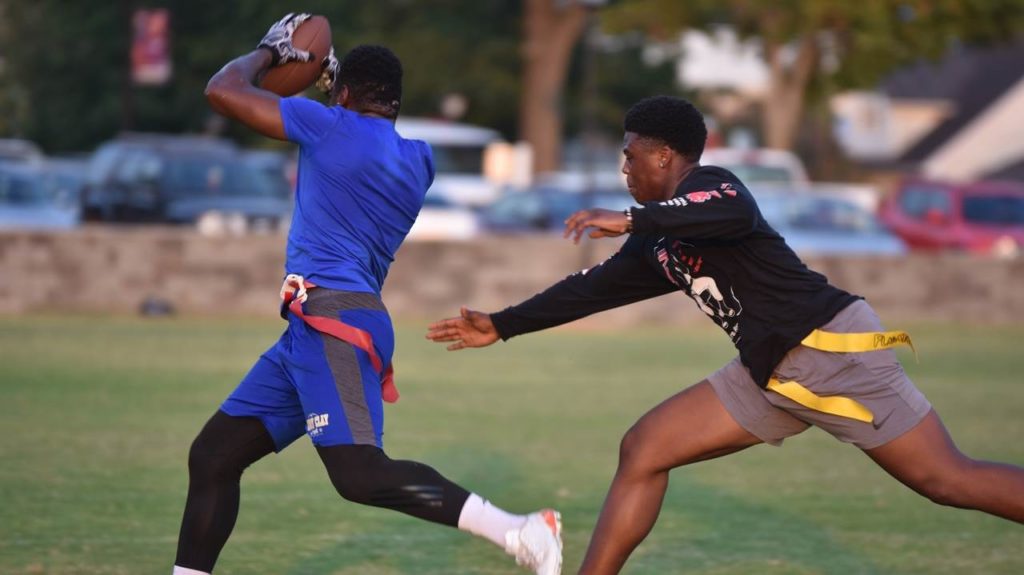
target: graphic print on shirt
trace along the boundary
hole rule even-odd
[[[716,198],[723,198],[723,194],[727,197],[735,197],[738,193],[731,183],[725,182],[720,184],[718,189],[714,189],[705,191],[696,191],[687,193],[680,197],[676,197],[659,203],[659,205],[666,206],[685,206],[693,204],[700,204]]]
[[[668,279],[685,291],[695,302],[697,307],[725,331],[735,344],[739,341],[739,317],[742,312],[742,305],[729,285],[725,293],[711,275],[698,275],[703,265],[703,260],[700,256],[694,257],[686,255],[685,248],[692,246],[681,241],[662,237],[655,246],[657,258]]]

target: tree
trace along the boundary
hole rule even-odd
[[[225,0],[218,2],[195,0],[122,0],[115,2],[68,2],[64,0],[0,0],[0,103],[7,114],[0,122],[0,135],[18,135],[34,139],[48,152],[89,150],[126,127],[140,131],[201,132],[210,128],[211,113],[201,93],[207,80],[226,60],[253,48],[269,25],[296,6],[285,0]],[[437,115],[440,98],[448,91],[464,94],[471,102],[464,120],[498,128],[509,137],[515,136],[520,66],[518,47],[522,10],[517,1],[434,0],[428,9],[406,0],[357,1],[353,0],[306,0],[301,9],[328,16],[338,55],[361,42],[391,46],[403,61],[405,72],[404,115]],[[129,21],[134,6],[165,7],[171,11],[174,74],[170,84],[157,87],[138,87],[128,84]],[[232,122],[223,127],[231,137],[249,143],[268,143]]]
[[[580,2],[557,2],[553,0],[525,0],[522,53],[523,65],[521,99],[519,110],[519,137],[531,144],[534,152],[534,172],[542,172],[559,168],[563,126],[563,93],[572,53],[584,30],[587,18],[587,10]]]
[[[938,57],[954,42],[974,44],[1010,39],[1024,31],[1024,4],[1018,0],[864,0],[857,2],[842,0],[782,0],[775,2],[752,0],[693,0],[684,3],[673,0],[634,0],[613,5],[602,14],[605,25],[612,30],[642,29],[654,38],[669,39],[685,28],[706,28],[722,23],[732,25],[743,36],[760,38],[770,77],[762,118],[762,128],[766,145],[787,149],[793,146],[809,95],[816,82],[821,83],[825,74],[831,74],[830,84],[837,88],[870,86],[888,71],[923,57]]]

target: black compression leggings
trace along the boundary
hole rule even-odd
[[[274,443],[262,423],[256,418],[230,416],[219,410],[206,424],[193,443],[189,455],[189,489],[179,537],[176,565],[210,573],[234,526],[239,506],[239,480],[245,468],[274,450]],[[399,511],[422,519],[455,527],[469,493],[428,466],[416,462],[391,460],[379,447],[366,445],[342,445],[316,448],[337,491],[350,501]]]

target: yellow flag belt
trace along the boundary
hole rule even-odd
[[[823,351],[843,353],[873,351],[892,348],[901,345],[908,345],[914,352],[916,358],[916,350],[909,335],[901,331],[854,333],[834,333],[815,330],[800,343],[805,346]],[[839,396],[818,396],[795,381],[783,381],[773,378],[768,381],[767,389],[780,394],[797,403],[814,410],[869,423],[873,421],[873,413],[862,404],[850,398]]]

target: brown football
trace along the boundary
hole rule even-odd
[[[300,93],[315,83],[321,72],[321,62],[327,55],[332,44],[330,26],[326,16],[315,15],[296,27],[291,44],[297,49],[309,51],[315,57],[309,62],[291,62],[269,69],[260,81],[260,87],[282,96],[290,96]]]

